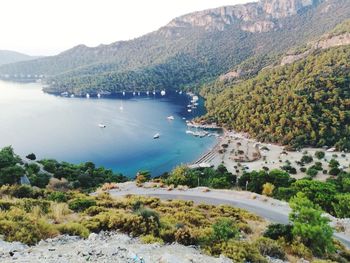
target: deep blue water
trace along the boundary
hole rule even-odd
[[[186,106],[191,99],[187,95],[169,94],[165,96],[134,96],[130,95],[122,98],[67,98],[50,95],[43,93],[39,84],[23,84],[4,82],[0,81],[0,148],[11,144],[17,153],[23,156],[34,151],[38,159],[49,158],[76,163],[91,161],[97,164],[132,177],[140,170],[148,170],[155,176],[170,170],[178,164],[191,162],[210,149],[215,143],[214,137],[197,138],[185,133],[186,129],[186,124],[182,117],[189,119],[204,112],[203,102],[200,103],[200,107],[192,112],[187,112]],[[160,132],[160,139],[154,140],[153,135]],[[103,129],[98,127],[99,122],[105,124],[107,128]],[[170,121],[166,119],[172,114],[176,120]],[[119,109],[123,105],[123,110]]]

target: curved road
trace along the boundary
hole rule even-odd
[[[212,190],[209,192],[203,192],[198,189],[192,189],[185,191],[181,191],[177,190],[169,191],[165,189],[145,188],[139,188],[131,186],[121,190],[111,190],[110,192],[112,196],[124,196],[129,194],[136,195],[141,195],[157,197],[164,200],[175,199],[193,201],[197,203],[205,203],[213,205],[218,205],[222,204],[229,205],[247,210],[270,221],[275,223],[288,224],[289,220],[288,216],[290,211],[288,204],[271,198],[269,202],[267,202],[258,195],[256,199],[251,199],[251,192],[249,197],[246,192],[230,191]],[[350,236],[340,233],[334,233],[334,236],[347,247],[350,248]]]

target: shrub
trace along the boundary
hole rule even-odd
[[[144,235],[146,236],[141,236],[140,239],[142,243],[149,244],[157,243],[162,245],[163,243],[164,245],[164,241],[161,238],[153,236],[154,235]]]
[[[350,216],[350,193],[346,194],[340,194],[336,195],[336,203],[335,201],[333,205],[336,213],[337,217],[342,218],[349,218]]]
[[[316,177],[318,173],[318,170],[315,169],[310,167],[309,169],[308,167],[306,174],[313,178],[314,177]]]
[[[58,223],[62,222],[66,215],[70,214],[71,212],[69,209],[67,204],[65,203],[51,203],[50,208],[51,214],[50,212],[51,218],[56,222],[54,223]]]
[[[315,153],[315,157],[319,159],[323,159],[325,156],[325,152],[321,151],[316,151]]]
[[[81,224],[73,222],[69,222],[71,223],[67,223],[59,225],[58,224],[58,229],[62,234],[66,234],[74,236],[79,236],[83,238],[87,238],[88,237],[90,232],[89,231],[86,227]]]
[[[290,249],[291,254],[307,259],[311,259],[312,257],[312,251],[302,243],[296,241],[291,244]]]
[[[267,260],[262,256],[257,248],[251,244],[247,242],[243,241],[230,241],[221,244],[218,250],[224,255],[231,259],[235,262],[242,263],[248,262],[263,263],[267,263]]]
[[[14,241],[18,241],[30,245],[34,245],[42,239],[50,238],[58,235],[58,232],[55,227],[47,222],[43,218],[39,218],[18,208],[13,208],[8,211],[0,212],[0,234],[3,235],[5,240],[10,242]]]
[[[63,178],[59,179],[55,178],[51,178],[48,183],[47,188],[54,191],[58,191],[65,192],[69,190],[69,183],[67,179]]]
[[[195,238],[194,238],[190,229],[186,227],[180,227],[175,233],[175,241],[179,243],[180,244],[187,246],[195,244],[196,242]]]
[[[279,240],[277,239],[283,238],[288,242],[292,241],[293,237],[292,234],[292,230],[293,226],[292,225],[276,224],[272,224],[268,226],[263,235],[263,236],[274,240]]]
[[[94,206],[96,205],[96,201],[92,199],[88,198],[77,198],[69,202],[69,209],[70,209],[76,212],[80,212],[83,211],[92,206]]]
[[[277,242],[277,241],[264,237],[261,237],[254,242],[254,244],[257,248],[262,256],[269,256],[274,258],[285,259],[285,255],[286,257],[284,250]]]
[[[305,167],[301,167],[300,170],[301,172],[305,173],[307,169]]]
[[[265,183],[263,186],[263,189],[262,194],[268,196],[272,196],[273,194],[273,190],[274,192],[275,186],[273,184],[269,183]]]
[[[307,164],[312,162],[313,160],[312,156],[308,155],[303,155],[300,161],[302,163]]]
[[[238,229],[234,226],[234,223],[231,219],[227,218],[220,218],[217,222],[212,225],[213,233],[213,237],[212,235],[213,240],[218,241],[228,241],[229,239],[238,237],[239,233]]]
[[[68,197],[66,193],[62,192],[59,192],[55,191],[57,192],[52,192],[48,194],[47,199],[51,201],[60,202],[66,202],[68,199]]]

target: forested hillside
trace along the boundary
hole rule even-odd
[[[57,92],[67,91],[77,94],[91,93],[101,91],[115,92],[154,89],[164,89],[195,88],[233,69],[239,69],[243,76],[249,77],[255,74],[264,67],[270,64],[292,47],[305,44],[312,39],[319,37],[350,16],[350,2],[346,0],[322,0],[318,1],[286,0],[263,0],[257,3],[225,7],[197,12],[177,18],[157,31],[131,41],[123,41],[91,48],[81,45],[55,56],[32,61],[13,64],[0,67],[0,76],[11,79],[21,76],[32,75],[44,75],[49,87],[46,91]]]
[[[3,65],[11,63],[15,63],[21,61],[26,61],[35,59],[38,57],[33,57],[28,55],[13,51],[5,50],[0,50],[0,65]]]
[[[278,142],[296,147],[305,145],[320,146],[331,146],[336,145],[339,150],[350,150],[350,46],[344,46],[322,50],[317,50],[306,58],[289,65],[264,70],[255,77],[232,86],[216,95],[207,95],[207,103],[208,113],[206,118],[239,131],[246,132],[262,141]]]

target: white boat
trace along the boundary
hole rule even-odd
[[[181,118],[184,120],[186,120],[186,118],[184,117]]]
[[[73,94],[72,93],[70,97],[73,98],[76,96]]]
[[[137,95],[136,94],[136,92],[133,92],[133,96]]]
[[[147,91],[146,94],[149,95],[149,91]]]
[[[191,108],[193,106],[190,104],[186,106],[189,108]]]
[[[160,136],[159,132],[158,134],[157,132],[153,137],[153,139],[158,139]]]
[[[142,93],[138,92],[138,96],[142,95],[140,94]]]
[[[124,92],[123,90],[122,95],[125,96],[125,91]]]
[[[90,94],[88,92],[86,95],[86,98],[90,98]]]
[[[190,109],[188,109],[188,112],[192,112],[192,110]]]
[[[97,95],[98,98],[101,98],[101,94],[99,92]]]
[[[99,124],[97,125],[101,128],[106,128],[106,125],[102,124]]]
[[[156,91],[153,91],[153,95],[156,95]]]
[[[63,92],[62,91],[61,96],[68,97],[68,92]]]
[[[161,92],[161,96],[165,96],[166,94],[165,90],[162,90]]]
[[[174,120],[174,116],[168,116],[167,119],[170,120]]]
[[[182,93],[182,91],[179,91],[180,96]]]
[[[198,101],[199,99],[199,97],[195,95],[195,96],[192,97],[193,102],[194,101]]]

